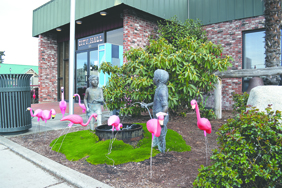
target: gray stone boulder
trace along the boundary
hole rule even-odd
[[[272,104],[272,109],[275,113],[276,110],[282,111],[282,86],[274,86],[269,85],[265,86],[258,86],[254,88],[250,91],[250,94],[247,103],[247,105],[250,105],[259,109],[259,111],[264,111],[265,113],[265,108],[268,107],[269,104]]]

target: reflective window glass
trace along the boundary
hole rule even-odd
[[[107,43],[110,43],[119,45],[123,45],[123,28],[118,28],[120,29],[117,29],[109,31],[106,32],[106,36],[107,40],[106,38]]]
[[[243,69],[258,69],[265,68],[265,47],[264,49],[265,43],[265,30],[260,30],[258,31],[248,32],[244,33],[243,50],[244,50],[243,57]],[[243,86],[242,91],[244,92],[247,90],[249,81],[250,78],[244,76],[243,81]]]
[[[243,68],[246,69],[252,69],[257,68],[257,69],[261,68],[265,68],[265,55],[264,40],[265,32],[263,31],[257,31],[259,32],[245,33],[244,40],[244,58],[243,62],[244,62]]]

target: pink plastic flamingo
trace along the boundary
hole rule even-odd
[[[42,114],[42,110],[40,109],[36,109],[34,113],[33,114],[32,109],[33,108],[29,107],[26,109],[30,111],[30,115],[33,117],[37,117],[38,119],[37,120],[39,123],[40,119],[41,118],[43,122]]]
[[[56,113],[54,109],[49,110],[51,111],[47,110],[43,110],[42,112],[42,116],[43,122],[44,120],[46,124],[48,119],[49,120],[50,120],[52,116],[52,120],[53,118],[54,120]]]
[[[33,108],[29,107],[26,109],[30,111],[30,115],[33,117],[37,117],[38,119],[37,118],[39,131],[40,133],[40,120],[41,118],[43,122],[42,111],[41,109],[36,109],[34,113],[33,114],[32,109]]]
[[[109,117],[108,121],[108,125],[111,126],[112,126],[112,130],[113,132],[115,128],[118,132],[122,127],[122,123],[121,125],[120,120],[118,116],[114,115],[113,115]]]
[[[148,121],[147,121],[146,125],[149,132],[152,133],[152,138],[153,140],[154,136],[159,137],[161,133],[161,125],[163,125],[164,117],[164,115],[168,115],[166,113],[160,112],[156,114],[158,118],[159,119],[151,119]]]
[[[206,133],[210,134],[212,132],[212,128],[209,120],[205,118],[201,118],[200,115],[199,109],[196,100],[192,100],[191,103],[192,109],[196,109],[197,121],[197,125],[199,129],[204,131],[205,138],[206,150],[206,165],[208,165],[207,146],[207,140]]]
[[[161,125],[163,125],[164,117],[164,116],[168,114],[161,112],[157,113],[156,115],[158,119],[151,119],[148,121],[147,121],[146,125],[149,132],[152,133],[151,151],[150,164],[150,178],[152,178],[152,150],[153,140],[154,136],[159,137],[161,133]]]
[[[33,95],[34,101],[36,97],[35,93],[35,90],[33,90]]]
[[[79,105],[82,109],[82,113],[85,113],[86,109],[85,105],[83,104],[81,104],[81,102],[80,95],[78,94],[74,94],[73,98],[75,98],[75,96],[78,96],[79,101]]]
[[[96,118],[94,119],[97,120],[97,114],[95,113],[93,113],[89,118],[87,122],[84,125],[83,121],[82,117],[81,117],[78,115],[72,114],[74,115],[69,115],[61,119],[60,121],[69,121],[71,122],[67,125],[70,127],[72,127],[73,124],[79,124],[83,126],[87,126],[89,123],[92,117]]]
[[[197,102],[195,101],[197,100],[192,100],[191,103],[192,109],[196,109],[197,119],[197,125],[199,129],[204,131],[205,136],[206,138],[206,133],[210,134],[212,132],[212,128],[209,120],[205,118],[201,118],[200,115],[200,114]]]
[[[63,116],[63,118],[67,107],[67,104],[65,100],[64,102],[64,87],[61,87],[61,100],[59,104],[60,109]]]

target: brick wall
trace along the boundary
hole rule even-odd
[[[204,28],[207,32],[208,38],[211,41],[216,44],[221,44],[223,48],[223,55],[227,55],[232,56],[233,60],[231,69],[242,69],[243,47],[243,31],[253,30],[255,29],[264,28],[264,19],[263,15],[258,17],[255,17],[237,20],[208,25],[204,26]],[[242,93],[242,78],[226,78],[222,80],[222,109],[227,110],[232,110],[233,101],[232,98],[232,92],[238,93]],[[209,101],[207,105],[213,107],[213,102],[214,96],[211,96]]]
[[[123,36],[123,50],[124,52],[130,49],[131,47],[134,48],[140,47],[143,48],[147,46],[149,41],[148,37],[153,34],[157,31],[157,25],[156,18],[155,18],[148,16],[145,18],[143,18],[144,14],[141,13],[141,12],[129,10],[124,10],[123,27],[124,31]],[[126,62],[125,58],[123,62]]]
[[[39,64],[38,68],[39,76],[38,81],[40,86],[39,89],[38,98],[39,96],[39,102],[52,102],[57,101],[57,46],[57,38],[55,35],[49,34],[41,34],[43,35],[39,35],[39,45],[38,49],[39,51]]]

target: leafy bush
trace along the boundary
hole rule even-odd
[[[218,137],[217,140],[220,145],[219,149],[214,149],[211,158],[213,162],[212,166],[202,166],[196,179],[193,185],[196,187],[254,187],[258,188],[273,187],[282,187],[282,144],[281,111],[272,112],[270,106],[266,110],[267,113],[259,112],[258,109],[252,108],[246,112],[242,112],[233,119],[229,119],[227,123],[222,126],[217,133]]]
[[[247,102],[249,97],[249,94],[246,92],[242,93],[244,94],[240,94],[232,93],[233,99],[234,103],[235,102],[233,106],[233,110],[238,111],[236,112],[241,113],[241,111],[246,111]]]
[[[216,117],[215,113],[214,113],[213,109],[210,109],[206,108],[206,101],[207,103],[208,95],[205,100],[204,102],[203,97],[201,98],[202,100],[198,105],[200,113],[201,113],[201,116],[206,118],[210,120],[211,119],[215,119]]]
[[[159,24],[158,37],[149,40],[149,44],[145,49],[137,48],[128,50],[124,54],[128,62],[120,67],[112,67],[110,63],[105,62],[101,65],[100,70],[111,75],[108,83],[104,88],[104,98],[107,106],[110,110],[120,108],[120,114],[131,114],[140,107],[135,102],[143,102],[148,103],[153,101],[154,93],[156,88],[152,81],[155,69],[165,69],[169,74],[169,80],[167,84],[169,95],[169,109],[171,113],[180,113],[185,110],[187,104],[189,105],[191,100],[200,96],[214,89],[214,85],[217,81],[217,77],[213,73],[216,71],[224,71],[230,66],[231,57],[227,56],[222,56],[222,47],[207,40],[204,32],[198,22],[191,20],[182,23],[174,18]],[[130,105],[125,98],[130,98],[132,102]]]

